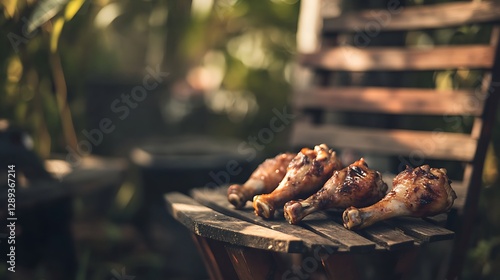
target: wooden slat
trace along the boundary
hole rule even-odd
[[[301,239],[290,235],[230,217],[217,212],[200,204],[191,198],[179,193],[170,193],[165,195],[167,208],[171,215],[194,233],[200,236],[251,248],[270,250],[278,252],[297,253],[304,251],[304,245]]]
[[[476,147],[476,141],[465,134],[454,133],[400,130],[390,130],[367,128],[349,127],[337,125],[315,125],[304,122],[296,121],[291,137],[291,142],[293,146],[309,146],[319,143],[325,143],[335,149],[350,148],[359,151],[370,152],[389,155],[398,155],[407,156],[420,159],[438,159],[449,160],[470,161],[473,159]]]
[[[373,251],[376,247],[375,243],[359,235],[353,231],[347,230],[344,226],[333,221],[331,217],[323,213],[315,213],[308,215],[305,219],[301,221],[300,225],[305,227],[319,234],[328,238],[336,240],[347,247],[349,251],[354,252],[366,252]]]
[[[392,6],[388,5],[387,9],[353,12],[347,13],[339,17],[326,19],[324,21],[324,28],[325,33],[340,32],[366,32],[370,34],[376,30],[383,31],[410,30],[440,28],[459,26],[473,23],[498,22],[500,18],[500,4],[491,1],[471,2],[464,2],[408,7]]]
[[[438,226],[442,227],[446,227],[448,219],[448,213],[442,213],[434,216],[426,217],[425,216],[424,220]]]
[[[419,239],[425,243],[452,239],[454,232],[442,227],[437,226],[418,218],[401,217],[396,219],[390,223],[400,229],[407,235],[415,237]]]
[[[415,240],[401,232],[388,227],[382,224],[379,224],[368,227],[362,231],[365,236],[387,248],[389,250],[397,250],[410,248],[414,246]]]
[[[360,87],[315,87],[297,93],[294,99],[294,105],[299,108],[319,108],[332,110],[395,114],[441,115],[465,115],[480,116],[482,112],[482,106],[470,106],[479,98],[474,90],[441,90],[406,88]]]
[[[385,48],[376,47],[370,48],[358,48],[346,46],[330,48],[314,53],[300,55],[298,59],[304,65],[321,69],[343,71],[392,71],[415,70],[440,70],[461,68],[482,69],[488,69],[492,67],[494,52],[493,46],[485,45],[471,45],[467,46],[455,46],[437,47],[428,49],[406,48],[389,47]]]
[[[394,230],[394,226],[390,225],[389,226],[383,223],[379,223],[379,224],[369,227],[357,232],[357,233],[362,235],[372,242],[374,242],[380,246],[388,250],[396,250],[409,248],[414,246],[417,240],[405,234],[398,230]],[[334,211],[328,211],[326,212],[315,213],[314,219],[319,220],[332,220],[342,225],[341,213]],[[310,215],[303,221],[308,224],[308,218],[310,219]],[[345,228],[342,226],[343,230]]]
[[[343,251],[347,250],[340,243],[322,237],[308,230],[298,226],[291,225],[283,219],[271,220],[266,220],[259,217],[254,214],[253,209],[249,203],[242,209],[235,209],[228,201],[226,196],[227,190],[226,186],[218,189],[195,189],[190,193],[193,197],[202,204],[224,214],[274,230],[292,235],[303,239],[305,244],[312,250],[313,250],[319,247],[327,247],[331,251],[338,250]]]

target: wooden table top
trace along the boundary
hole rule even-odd
[[[289,253],[300,253],[309,252],[319,247],[326,247],[337,252],[353,252],[363,253],[379,251],[391,251],[414,248],[430,242],[453,239],[453,232],[428,220],[407,217],[388,220],[359,231],[351,231],[343,227],[341,219],[341,212],[325,211],[309,215],[299,225],[291,225],[280,215],[272,220],[266,220],[255,215],[250,202],[241,210],[236,209],[227,201],[226,192],[228,187],[222,187],[215,189],[196,189],[191,192],[191,197],[178,193],[170,193],[165,195],[167,208],[171,215],[197,235],[240,246]]]

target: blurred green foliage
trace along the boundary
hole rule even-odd
[[[268,124],[273,108],[280,108],[287,103],[291,65],[295,52],[295,34],[299,8],[298,1],[281,0],[252,2],[243,0],[187,1],[154,0],[150,1],[66,0],[17,0],[4,3],[4,16],[0,18],[2,26],[1,37],[10,39],[0,49],[2,61],[0,87],[5,89],[0,97],[1,117],[9,118],[30,130],[34,136],[36,149],[44,158],[53,152],[65,152],[66,145],[76,146],[76,138],[83,138],[78,132],[87,127],[85,111],[85,86],[89,79],[106,79],[120,77],[141,79],[146,66],[159,66],[169,73],[170,89],[165,93],[159,108],[165,119],[164,134],[199,133],[241,138]],[[192,121],[200,111],[206,116],[204,129],[200,130]],[[72,110],[65,111],[65,106]]]

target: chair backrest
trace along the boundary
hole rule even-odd
[[[422,6],[402,7],[399,1],[389,0],[385,9],[348,12],[334,18],[322,18],[318,33],[318,49],[312,52],[298,54],[300,68],[292,104],[296,113],[300,116],[295,122],[291,137],[292,146],[297,147],[325,143],[342,153],[353,151],[359,155],[385,156],[388,170],[393,172],[407,164],[413,166],[427,163],[447,167],[453,181],[452,185],[458,196],[454,206],[463,215],[457,235],[449,278],[453,279],[460,273],[477,209],[482,179],[482,173],[500,95],[500,62],[497,56],[500,14],[500,4],[493,2],[458,2]],[[312,32],[304,26],[310,25],[311,17],[307,21],[302,14],[299,23],[299,32]],[[418,45],[414,42],[429,42]]]

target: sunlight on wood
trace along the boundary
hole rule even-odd
[[[172,206],[173,210],[177,212],[209,212],[210,210],[210,209],[205,207],[205,206],[189,204],[179,203],[173,203]]]
[[[317,16],[320,9],[320,0],[310,0],[308,1],[301,1],[301,12],[299,17],[299,21],[297,35],[297,51],[304,53],[312,53],[318,49],[318,36],[319,28],[321,24],[320,18]]]

